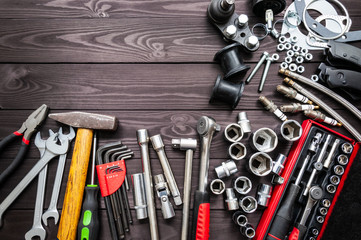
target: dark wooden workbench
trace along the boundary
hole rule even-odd
[[[212,61],[214,54],[226,45],[214,27],[207,21],[206,12],[209,0],[192,0],[136,1],[114,0],[104,1],[46,0],[34,1],[2,0],[0,9],[0,139],[19,128],[28,115],[43,103],[49,105],[51,113],[76,110],[115,115],[120,120],[117,132],[99,132],[100,144],[120,140],[135,152],[135,157],[127,162],[128,173],[141,172],[141,162],[135,134],[137,129],[147,128],[150,135],[162,134],[169,159],[179,186],[183,192],[184,152],[173,150],[170,145],[171,138],[188,137],[198,138],[195,128],[197,120],[203,115],[212,116],[223,127],[236,120],[237,113],[246,110],[254,130],[263,127],[275,128],[281,122],[259,104],[257,89],[262,69],[245,89],[244,94],[236,110],[232,111],[224,104],[209,105],[208,101],[217,74],[221,73],[220,67]],[[4,223],[0,231],[0,240],[24,239],[24,235],[32,226],[37,181],[35,179],[4,215]],[[211,239],[243,239],[237,227],[232,223],[229,213],[224,210],[222,197],[211,196]],[[0,202],[4,199],[39,159],[39,153],[32,140],[31,149],[21,166],[0,189]],[[162,219],[157,200],[159,228],[161,239],[178,239],[181,227],[181,208],[176,208],[176,218],[167,222]],[[209,179],[215,178],[214,167],[227,159],[227,144],[221,133],[215,136],[212,146]],[[272,64],[263,94],[279,105],[290,102],[275,91],[275,87],[283,81],[277,73],[278,64]],[[267,36],[256,53],[243,53],[244,60],[253,68],[264,51],[275,52],[276,40]],[[361,8],[357,0],[343,1],[349,12],[353,22],[351,30],[359,30],[361,26]],[[126,239],[149,239],[149,228],[147,223],[140,224],[136,219]],[[252,13],[249,1],[236,1],[236,12],[248,14],[251,25],[263,21]],[[13,145],[0,155],[0,173],[8,166],[16,154],[18,147]],[[49,205],[57,161],[53,160],[49,165],[45,209]],[[321,98],[345,116],[361,131],[360,123],[339,105],[325,96]],[[101,200],[101,230],[99,239],[110,239],[103,200]],[[314,53],[314,61],[304,64],[306,68],[305,77],[314,73],[323,55],[320,51]],[[199,151],[196,151],[193,169],[193,191],[198,187]],[[40,130],[45,137],[49,128],[56,132],[60,125],[48,118]],[[69,154],[58,206],[61,210],[64,195],[71,153]],[[153,175],[161,173],[159,162],[153,150],[151,150]],[[50,226],[46,227],[48,239],[56,239],[57,228],[51,220]],[[274,157],[279,153],[287,154],[291,144],[281,144],[270,156]],[[263,211],[248,216],[255,227]],[[244,167],[245,160],[238,164],[240,172],[236,175],[249,175]],[[270,180],[251,176],[254,186]],[[292,118],[301,121],[305,119],[302,114],[294,114]],[[360,199],[355,199],[355,211],[360,211]],[[128,196],[133,207],[133,199],[131,191]],[[338,131],[350,136],[343,128]],[[255,187],[250,194],[255,196]]]

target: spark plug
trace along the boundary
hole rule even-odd
[[[287,116],[281,112],[275,104],[270,100],[265,97],[266,96],[261,95],[259,98],[259,101],[264,105],[265,109],[275,114],[280,120],[285,121],[287,120]]]
[[[338,122],[334,119],[328,117],[324,114],[319,111],[309,110],[308,110],[304,112],[305,116],[306,116],[312,119],[313,120],[323,123],[322,122],[329,124],[333,126],[342,126],[342,124]]]
[[[303,103],[313,104],[312,103],[312,101],[311,101],[306,97],[300,94],[295,90],[289,87],[284,86],[282,85],[278,85],[277,87],[277,91],[280,93],[286,95],[284,96],[291,99],[295,99]]]
[[[294,113],[302,111],[310,110],[319,109],[319,106],[315,106],[315,105],[308,104],[292,103],[293,104],[286,105],[282,105],[280,108],[281,111],[284,112],[289,112]]]

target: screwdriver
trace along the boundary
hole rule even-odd
[[[93,140],[93,152],[92,159],[91,180],[91,184],[87,185],[84,191],[85,197],[82,208],[81,216],[80,220],[78,224],[78,240],[96,240],[98,237],[99,227],[98,204],[98,195],[99,189],[98,185],[94,184],[95,172],[95,161],[97,140],[96,133],[94,133]]]
[[[276,240],[285,239],[292,221],[294,204],[299,193],[301,188],[300,183],[304,173],[309,161],[313,155],[317,152],[318,147],[321,142],[322,134],[318,132],[314,137],[308,149],[307,155],[303,163],[295,182],[290,184],[287,194],[283,200],[281,205],[278,211],[275,216],[267,236],[266,240]]]

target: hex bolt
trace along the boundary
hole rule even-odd
[[[326,207],[327,208],[331,206],[331,201],[328,199],[323,199],[322,202],[322,206]]]
[[[277,87],[277,91],[282,94],[284,94],[285,97],[292,99],[294,99],[303,103],[313,104],[313,102],[311,101],[306,97],[298,93],[297,91],[290,87],[287,87],[283,85],[278,85]]]
[[[331,194],[334,194],[335,193],[337,188],[336,187],[336,186],[332,184],[328,184],[326,187],[326,191]]]
[[[247,154],[247,150],[244,144],[243,144],[239,142],[234,142],[236,143],[231,144],[228,150],[229,155],[233,160],[237,160],[238,161],[244,158],[245,158],[246,154]]]
[[[260,84],[259,82],[258,92],[262,92],[263,90],[267,75],[268,75],[268,72],[271,64],[274,60],[272,59],[274,58],[268,57],[267,56],[266,63],[261,79]]]
[[[267,52],[263,52],[263,53],[260,60],[250,74],[247,78],[245,82],[247,84],[251,81],[254,76],[261,66],[265,60],[269,57],[269,53]]]
[[[331,175],[329,179],[332,184],[337,185],[340,183],[340,177],[336,175]]]
[[[319,106],[315,106],[315,105],[308,104],[292,103],[293,104],[283,105],[280,108],[280,110],[283,112],[289,112],[294,113],[304,111],[306,110],[310,110],[319,109]]]
[[[245,42],[245,46],[249,49],[253,49],[256,48],[259,43],[259,41],[257,37],[253,35],[252,35],[248,37]]]
[[[245,14],[241,14],[240,16],[239,14],[238,21],[238,26],[241,28],[246,27],[248,24],[249,19],[247,15]]]
[[[233,219],[234,223],[242,227],[246,226],[248,222],[248,219],[246,215],[245,215],[240,211],[236,211],[232,216],[232,221]]]
[[[210,184],[210,189],[213,194],[218,195],[222,194],[225,190],[225,183],[220,179],[214,179]]]
[[[337,157],[337,161],[340,165],[344,166],[347,165],[347,164],[349,160],[347,156],[343,154],[341,154]]]
[[[237,29],[234,25],[230,25],[228,26],[224,29],[223,34],[224,35],[226,39],[232,39],[236,36],[237,30]]]
[[[268,154],[261,152],[259,152],[252,155],[249,160],[248,168],[254,175],[262,177],[267,175],[270,173],[271,173],[273,166],[273,162],[271,158]]]
[[[275,53],[273,54],[272,55],[272,60],[274,61],[278,61],[280,57],[279,54]]]
[[[258,206],[257,201],[254,197],[251,196],[247,196],[243,198],[239,201],[239,207],[246,213],[252,213],[256,211]]]
[[[312,119],[313,120],[320,122],[323,122],[329,124],[333,126],[342,126],[342,124],[338,122],[334,119],[328,117],[324,114],[319,111],[310,110],[306,110],[305,112],[304,110],[304,115]]]
[[[272,192],[272,186],[267,184],[261,184],[258,186],[257,197],[257,204],[260,206],[264,207],[268,207]]]
[[[227,209],[230,211],[236,210],[240,208],[239,207],[238,201],[235,195],[233,188],[226,188],[225,193],[226,197],[225,201]]]
[[[240,194],[244,195],[250,192],[252,188],[252,183],[250,179],[244,176],[240,176],[233,180],[233,186],[234,190]]]
[[[344,174],[344,169],[341,165],[338,165],[334,166],[333,170],[336,175],[341,176]]]
[[[345,144],[344,142],[341,146],[341,149],[343,153],[347,154],[351,154],[353,150],[353,148],[352,144],[351,144],[347,142]]]
[[[282,121],[286,121],[287,120],[287,116],[279,110],[277,106],[270,100],[265,97],[266,96],[261,95],[259,98],[259,100],[263,105],[265,109],[273,113]]]
[[[237,166],[233,160],[229,160],[225,162],[224,162],[219,166],[216,167],[215,170],[218,177],[218,178],[222,179],[223,178],[228,177],[233,174],[237,172],[238,172]]]
[[[248,121],[247,113],[245,112],[240,112],[238,115],[238,124],[240,125],[244,135],[247,135],[251,133],[252,131],[251,124],[249,120]]]

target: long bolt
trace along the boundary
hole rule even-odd
[[[269,57],[269,53],[267,52],[263,52],[262,56],[260,60],[255,67],[251,73],[248,77],[245,82],[246,84],[250,83],[250,82],[254,76],[265,60]]]
[[[262,92],[266,79],[266,78],[268,74],[269,69],[272,62],[273,61],[271,57],[267,57],[267,60],[266,65],[264,69],[262,77],[259,85],[258,92]]]

